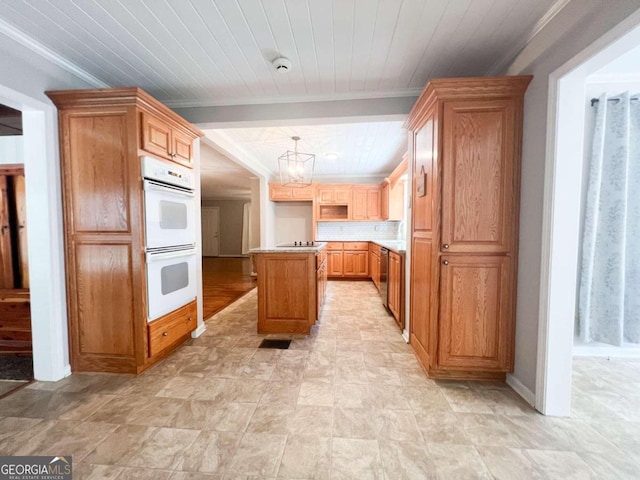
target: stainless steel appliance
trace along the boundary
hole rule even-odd
[[[189,169],[147,156],[142,156],[142,173],[144,178],[145,240],[147,292],[147,320],[150,322],[192,301],[197,295],[196,276],[196,251],[195,206],[194,181],[192,173]]]
[[[389,253],[389,249],[382,247],[380,249],[380,295],[384,306],[388,311],[388,275]]]

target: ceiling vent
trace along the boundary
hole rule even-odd
[[[288,59],[284,57],[280,57],[275,59],[272,63],[277,71],[282,72],[287,72],[291,69],[292,65],[291,61]]]

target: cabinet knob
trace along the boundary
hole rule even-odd
[[[188,322],[191,322],[192,321],[192,317],[188,317]]]
[[[445,249],[449,249],[449,244],[444,244],[443,247]]]
[[[443,264],[446,265],[450,264],[449,263],[449,261],[447,260],[443,260]]]
[[[162,335],[163,336],[165,337],[168,336],[168,332],[163,332]]]

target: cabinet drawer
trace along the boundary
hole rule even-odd
[[[149,346],[149,353],[151,357],[174,345],[183,337],[196,328],[197,324],[197,313],[196,302],[194,301],[168,314],[162,318],[154,321],[148,324]]]
[[[369,247],[369,242],[344,242],[343,246],[343,250],[352,251],[368,251]]]
[[[343,242],[328,242],[327,245],[327,250],[343,250]]]

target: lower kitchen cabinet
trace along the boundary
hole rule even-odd
[[[316,255],[316,291],[317,289],[316,298],[316,318],[319,319],[321,309],[324,303],[327,285],[327,265],[328,263],[326,250],[324,250]]]
[[[404,260],[403,256],[390,250],[389,255],[388,278],[388,307],[400,328],[404,330]]]
[[[329,277],[341,277],[343,274],[343,251],[329,251],[327,254],[327,272]]]
[[[368,251],[363,252],[357,251],[343,251],[343,275],[351,277],[368,277]]]
[[[369,242],[329,242],[327,246],[328,264],[328,277],[352,277],[356,278],[360,277],[365,278],[369,276]]]
[[[191,332],[197,327],[197,313],[196,300],[172,312],[163,317],[148,324],[149,348],[150,356],[154,357],[168,349],[180,343],[189,337]]]
[[[376,244],[370,242],[369,249],[369,270],[370,276],[374,284],[379,291],[380,289],[380,247]]]

